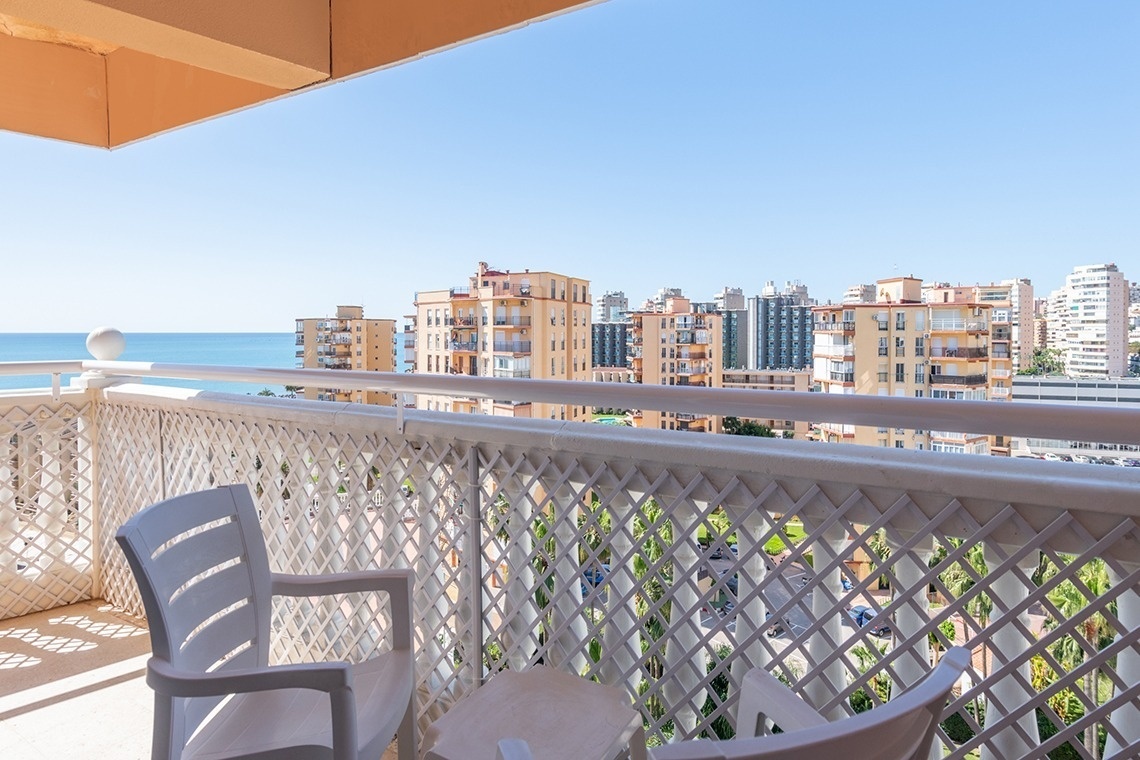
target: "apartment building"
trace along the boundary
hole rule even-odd
[[[1116,378],[1128,375],[1128,333],[1127,314],[1130,295],[1128,282],[1114,263],[1078,266],[1066,278],[1066,285],[1050,295],[1047,318],[1049,347],[1061,350],[1064,355],[1066,373],[1078,377],[1095,377]]]
[[[588,281],[552,272],[496,270],[481,261],[466,285],[417,293],[415,305],[415,371],[422,373],[455,374],[504,378],[525,378],[591,381],[591,301]],[[505,416],[589,421],[589,410],[583,406],[522,402],[507,398],[497,399],[458,398],[424,394],[417,398],[417,408]]]
[[[841,303],[846,304],[875,303],[876,299],[876,286],[873,284],[859,284],[848,287],[844,293]]]
[[[624,368],[628,366],[628,336],[630,323],[625,321],[617,322],[597,322],[591,325],[592,340],[591,345],[592,364],[595,370],[599,368]]]
[[[811,304],[806,287],[798,283],[786,283],[784,290],[780,293],[769,280],[759,296],[748,299],[748,353],[746,367],[753,369],[804,369],[812,366],[813,337]]]
[[[878,281],[876,304],[845,304],[814,307],[813,378],[823,393],[981,400],[990,398],[989,352],[991,304],[956,302],[930,304],[921,302],[922,281],[911,276]],[[987,435],[943,431],[845,425],[823,422],[818,427],[821,440],[912,449],[984,454],[991,452]]]
[[[310,369],[357,370],[387,372],[396,372],[395,333],[395,319],[365,319],[362,306],[337,306],[335,317],[303,318],[296,319],[296,367]],[[338,389],[331,380],[329,387],[306,387],[303,394],[306,399],[361,403],[389,406],[394,404],[394,394],[371,391]]]
[[[689,299],[679,296],[666,297],[661,311],[639,311],[631,314],[630,347],[630,366],[635,382],[644,384],[713,387],[722,387],[723,368],[719,354],[722,344],[722,317],[715,313],[696,311]],[[635,410],[632,416],[635,427],[712,432],[720,432],[720,419],[714,416],[667,410]]]
[[[626,321],[626,315],[629,311],[629,304],[628,299],[623,291],[612,292],[608,291],[596,299],[595,308],[594,323],[605,323]]]
[[[768,370],[750,369],[726,369],[723,373],[722,382],[724,388],[807,393],[811,391],[812,381],[812,371],[808,369],[793,370],[789,369]],[[749,417],[744,419],[752,421],[768,427],[779,436],[791,438],[807,439],[810,424],[806,421],[768,419],[764,418]]]

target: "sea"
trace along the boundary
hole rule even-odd
[[[124,333],[126,347],[119,359],[124,361],[279,368],[294,368],[296,364],[295,332],[285,333]],[[63,360],[88,360],[92,358],[86,347],[87,333],[0,333],[0,362]],[[148,377],[143,379],[143,383],[231,393],[256,395],[266,388],[276,395],[285,393],[284,386],[213,381],[197,381]],[[51,387],[51,375],[0,375],[0,390]],[[74,375],[62,375],[62,383],[65,387]]]

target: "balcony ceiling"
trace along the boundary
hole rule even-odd
[[[175,3],[152,0],[0,0],[0,125],[2,129],[100,147],[112,148],[319,85],[409,61],[468,41],[591,4],[599,0],[277,0],[183,0]]]

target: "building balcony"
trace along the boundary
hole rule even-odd
[[[1097,725],[1107,734],[1106,756],[1132,757],[1140,734],[1140,518],[1138,469],[706,434],[698,441],[676,432],[169,389],[145,381],[164,372],[188,379],[318,385],[320,370],[196,367],[81,360],[0,366],[2,374],[86,372],[77,385],[0,393],[4,448],[0,463],[0,650],[5,651],[1,735],[6,757],[73,756],[112,757],[146,756],[151,698],[139,674],[144,653],[131,648],[111,671],[95,657],[141,635],[122,621],[142,612],[136,589],[112,534],[130,514],[163,497],[226,483],[248,483],[261,509],[271,564],[283,572],[324,573],[371,567],[412,567],[421,727],[501,668],[519,669],[541,662],[628,690],[653,744],[721,732],[733,723],[740,674],[756,665],[777,673],[823,712],[837,717],[890,698],[886,684],[912,685],[952,643],[972,648],[975,662],[943,714],[968,730],[937,730],[938,757],[1029,760],[1069,742],[1080,757],[1080,732]],[[843,432],[855,425],[1135,443],[1140,411],[978,402],[345,371],[341,388],[548,403],[785,420],[824,420]],[[362,626],[385,632],[386,611],[281,605],[270,644],[274,660],[367,657],[385,638],[353,634]],[[38,661],[72,656],[87,683],[55,685],[22,686]],[[881,638],[852,625],[847,608],[869,605],[892,630]],[[611,566],[604,585],[582,589],[582,556]],[[73,605],[95,599],[117,620],[88,623]],[[301,618],[321,635],[303,640],[291,633]],[[1057,698],[1085,704],[1080,712],[1054,710]],[[1102,621],[1094,644],[1084,634],[1093,616]],[[766,636],[770,617],[788,622],[778,635]],[[772,544],[785,549],[777,565],[764,550]],[[63,738],[68,749],[54,753],[41,747]]]
[[[956,375],[930,372],[930,384],[935,385],[976,386],[983,386],[988,383],[987,374]]]
[[[931,332],[988,332],[988,323],[983,319],[975,318],[973,319],[931,319],[929,328]]]
[[[985,358],[989,355],[987,347],[951,347],[931,346],[929,355],[934,358],[980,359]]]
[[[465,316],[459,317],[457,316],[448,318],[447,324],[455,326],[468,327],[472,327],[477,326],[478,321],[476,317],[470,316]]]
[[[832,371],[827,374],[832,382],[854,383],[854,372]]]
[[[496,326],[504,326],[527,327],[531,325],[533,319],[529,316],[493,316],[493,324]]]
[[[531,352],[531,341],[494,341],[493,348],[494,352],[507,353],[512,353],[519,354]]]
[[[855,323],[852,321],[839,321],[837,322],[812,322],[812,328],[813,332],[855,332]]]
[[[1006,387],[994,387],[989,389],[991,397],[997,399],[1002,399],[1010,397],[1012,388]]]
[[[458,352],[472,353],[479,350],[479,340],[462,341],[458,340],[450,340],[446,342],[447,350]]]

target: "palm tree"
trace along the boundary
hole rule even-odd
[[[1066,579],[1048,593],[1048,598],[1064,619],[1078,621],[1076,626],[1085,642],[1083,647],[1070,637],[1062,637],[1055,652],[1060,664],[1070,670],[1086,658],[1086,652],[1099,651],[1101,640],[1112,636],[1113,632],[1103,614],[1098,611],[1086,616],[1082,613],[1091,600],[1085,595],[1084,588],[1095,598],[1106,592],[1109,585],[1107,566],[1102,559],[1096,558],[1086,563],[1077,573],[1078,584]],[[1093,666],[1084,674],[1083,689],[1091,706],[1099,705],[1099,670]],[[1084,731],[1084,744],[1091,757],[1097,758],[1099,731],[1095,723]],[[1060,621],[1054,621],[1050,624],[1054,626]]]

